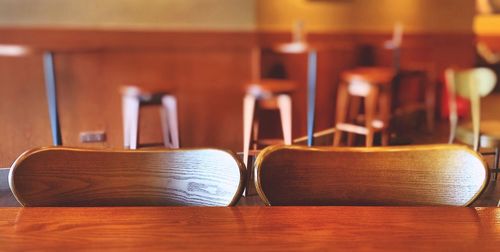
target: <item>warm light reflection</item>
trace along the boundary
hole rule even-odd
[[[27,47],[16,45],[0,45],[0,56],[5,56],[14,57],[27,55],[29,53],[29,49]]]
[[[302,42],[291,42],[293,43],[288,43],[279,45],[276,49],[276,51],[284,53],[292,53],[290,54],[297,53],[303,53],[308,51],[308,46],[306,43]]]

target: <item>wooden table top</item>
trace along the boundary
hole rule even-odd
[[[241,251],[282,250],[280,251],[303,250],[361,249],[366,250],[416,250],[479,251],[496,250],[500,248],[500,208],[421,207],[244,207],[222,208],[190,207],[106,207],[102,208],[0,208],[0,250],[4,251],[97,249],[132,250],[201,250],[218,251],[222,250]]]

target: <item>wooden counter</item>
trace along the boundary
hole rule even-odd
[[[250,207],[216,208],[190,207],[140,207],[132,208],[111,207],[107,208],[0,208],[0,251],[52,250],[99,249],[154,251],[152,250],[225,251],[258,251],[269,250],[286,251],[295,250],[302,251],[309,250],[322,251],[338,249],[345,250],[403,250],[426,251],[432,250],[461,251],[492,251],[500,248],[500,208],[420,207],[413,208],[391,207]]]

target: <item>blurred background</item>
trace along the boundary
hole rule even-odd
[[[318,48],[316,119],[315,131],[319,131],[333,127],[335,119],[337,88],[341,71],[358,66],[394,66],[394,53],[385,43],[393,37],[398,23],[403,29],[400,60],[400,67],[425,66],[432,82],[436,83],[436,105],[433,117],[439,122],[447,122],[446,113],[442,111],[443,88],[442,71],[451,66],[464,68],[482,65],[498,69],[495,52],[500,50],[500,28],[499,1],[450,0],[182,0],[0,0],[0,156],[0,167],[8,167],[20,153],[31,147],[51,145],[52,141],[42,58],[44,51],[53,54],[62,145],[113,148],[123,148],[123,137],[120,86],[135,85],[148,90],[167,90],[177,97],[181,147],[218,147],[241,152],[243,144],[242,105],[246,85],[252,78],[252,70],[256,67],[251,53],[258,47],[261,55],[258,65],[260,77],[272,77],[294,80],[299,84],[293,94],[293,138],[304,136],[306,132],[307,55],[277,53],[270,50],[275,44],[289,42],[298,23],[303,25],[302,32],[307,41]],[[153,107],[145,107],[141,112],[139,142],[162,142],[160,119]],[[421,94],[410,85],[396,95],[402,100],[420,99]],[[279,125],[261,130],[263,135],[281,134],[279,123],[272,123],[274,116],[264,114],[268,125]],[[99,132],[106,137],[88,142],[82,140],[82,134]],[[438,136],[433,131],[424,133],[437,142],[446,141],[447,127],[445,133]]]

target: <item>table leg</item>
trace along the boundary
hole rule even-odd
[[[49,114],[52,134],[53,144],[54,146],[62,145],[62,140],[60,128],[59,123],[59,119],[57,105],[56,80],[55,75],[53,53],[51,52],[45,52],[43,58],[45,83],[47,95]]]
[[[307,123],[307,137],[308,135],[307,144],[308,146],[312,146],[314,141],[313,136],[314,131],[315,109],[316,88],[317,66],[317,53],[315,50],[311,50],[308,54],[308,88],[307,93],[308,91]]]

